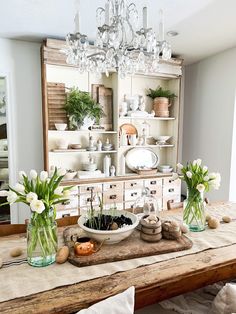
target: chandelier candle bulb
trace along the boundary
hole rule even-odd
[[[143,7],[143,28],[146,29],[147,29],[147,7]]]
[[[108,0],[105,4],[105,24],[107,25],[111,24],[109,22],[110,19],[109,14],[110,7],[109,6],[109,2]]]
[[[80,24],[79,9],[76,14],[74,19],[75,29],[75,33],[79,33],[80,31]]]
[[[163,12],[161,9],[159,12],[159,20],[160,18],[159,27],[159,41],[164,41],[164,23]]]

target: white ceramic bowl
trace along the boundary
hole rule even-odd
[[[168,169],[172,167],[169,165],[158,165],[158,168],[161,169]]]
[[[157,137],[156,138],[157,142],[159,143],[163,143],[163,144],[167,142],[171,137],[172,136],[159,136]]]
[[[159,168],[159,171],[163,173],[171,173],[173,170],[173,168]]]
[[[93,171],[97,170],[97,164],[93,163],[83,163],[82,166],[83,170],[88,171]]]
[[[89,237],[96,240],[96,241],[101,242],[105,240],[105,244],[113,244],[118,243],[131,235],[135,228],[139,223],[138,217],[134,214],[123,210],[119,210],[118,212],[120,215],[124,215],[132,220],[133,224],[116,230],[110,230],[106,231],[100,230],[91,229],[85,226],[84,225],[87,219],[85,216],[81,216],[78,220],[78,225],[85,231],[88,236]]]
[[[68,124],[62,123],[55,123],[56,130],[60,131],[64,131],[66,129],[67,125]]]

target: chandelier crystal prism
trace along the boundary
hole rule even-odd
[[[138,72],[149,73],[153,73],[158,72],[160,56],[164,60],[169,60],[171,57],[171,45],[164,39],[164,28],[163,13],[160,9],[159,16],[159,31],[157,35],[152,28],[148,28],[147,13],[147,8],[143,7],[143,19],[142,28],[138,30],[139,17],[137,8],[135,3],[129,3],[125,0],[107,0],[105,4],[105,8],[98,7],[96,11],[97,27],[97,33],[94,45],[89,44],[88,36],[80,33],[79,26],[79,10],[75,17],[75,33],[66,35],[66,46],[62,50],[67,56],[66,62],[71,65],[78,67],[81,73],[88,71],[94,73],[100,77],[104,72],[108,76],[110,71],[114,69],[118,72],[120,77],[123,78]]]

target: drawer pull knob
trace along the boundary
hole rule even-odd
[[[113,200],[117,198],[117,195],[112,195],[111,194],[110,199],[114,199]]]
[[[137,192],[133,192],[135,193],[131,193],[131,196],[137,196]]]
[[[111,189],[116,187],[116,184],[113,184],[111,185],[110,186]]]
[[[158,182],[154,181],[151,181],[150,184],[152,185],[154,185]]]
[[[94,190],[94,187],[87,187],[87,191],[91,191]]]
[[[153,195],[157,193],[157,191],[153,190],[149,193]]]
[[[132,187],[138,184],[136,183],[131,183],[131,185]]]
[[[64,214],[63,213],[62,218],[66,217],[70,217],[70,214]]]
[[[174,192],[174,188],[172,188],[167,191],[171,192]]]

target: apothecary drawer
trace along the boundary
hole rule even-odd
[[[80,207],[79,210],[79,215],[85,215],[89,212],[87,211],[90,210],[90,207],[88,206],[82,206],[84,207]],[[100,207],[98,205],[94,205],[93,207],[94,211],[98,211],[96,212],[100,211]]]
[[[172,187],[176,186],[180,187],[181,185],[181,181],[180,179],[174,180],[173,181],[170,177],[168,178],[164,178],[163,181],[163,185],[164,187],[169,186],[167,187],[171,186],[169,187],[174,186]]]
[[[85,206],[89,206],[91,201],[91,195],[89,194],[81,194],[79,197],[79,206],[81,207]],[[93,199],[92,204],[95,205],[99,205],[99,197],[102,197],[102,195],[100,192],[99,194],[95,194],[93,197]]]
[[[153,189],[157,187],[162,187],[162,179],[152,179],[148,180],[145,180],[144,183],[145,187],[150,188],[148,189]]]
[[[122,204],[124,203],[115,203],[115,206],[117,210],[123,210],[124,205]],[[112,207],[112,204],[106,204],[105,206],[104,204],[104,209],[107,210],[112,209],[113,205]]]
[[[128,201],[134,201],[139,197],[141,196],[142,190],[143,189],[134,189],[132,190],[125,190],[124,196],[124,200],[125,202]]]
[[[124,210],[128,210],[128,211],[133,213],[134,203],[136,202],[132,201],[134,202],[125,202],[124,205]]]
[[[76,209],[72,209],[58,210],[56,213],[56,219],[59,219],[64,217],[73,216],[77,216],[78,214],[78,208],[74,208]]]
[[[112,182],[110,183],[104,183],[103,186],[103,190],[104,192],[115,191],[123,191],[123,183],[121,182]]]
[[[172,181],[168,179],[164,179],[163,194],[163,198],[168,197],[168,198],[173,196],[171,195],[180,195],[181,193],[181,180],[177,179],[179,180]]]
[[[61,210],[74,208],[78,208],[79,203],[78,198],[77,196],[77,198],[70,200],[69,200],[66,202],[62,204],[57,204],[55,205],[56,211]]]
[[[162,186],[157,186],[153,187],[150,187],[149,189],[149,193],[153,196],[157,198],[162,198]]]
[[[94,193],[101,192],[102,192],[102,184],[92,184],[94,185],[90,184],[92,185],[86,185],[80,186],[79,190],[80,188],[80,193],[88,193],[92,191],[92,189]]]
[[[119,191],[118,192],[112,191],[108,191],[110,192],[106,192],[103,194],[103,198],[104,204],[108,204],[121,203],[123,202],[123,192]]]
[[[144,185],[144,184],[143,180],[138,180],[136,181],[126,181],[125,184],[125,190],[130,189],[142,189]]]

